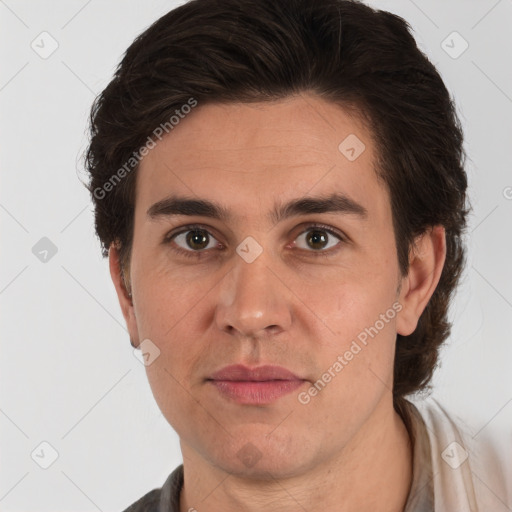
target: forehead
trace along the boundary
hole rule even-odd
[[[340,192],[369,210],[387,208],[387,194],[374,171],[375,150],[370,133],[361,120],[339,106],[311,95],[301,95],[273,102],[216,104],[199,105],[187,116],[146,155],[141,162],[137,177],[136,194],[136,208],[145,212],[155,203],[171,195],[195,197],[223,204],[242,218],[264,214],[269,218],[268,212],[275,209],[275,205],[300,197],[311,196],[326,196]]]

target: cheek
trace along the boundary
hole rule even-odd
[[[146,262],[141,258],[137,267],[134,271],[134,287],[136,291],[137,305],[141,306],[136,308],[137,324],[141,335],[150,337],[151,334],[165,341],[174,331],[182,329],[183,322],[191,322],[191,318],[194,317],[194,309],[206,296],[210,287],[201,277],[199,273],[189,276],[190,271],[169,265],[168,261],[151,260]]]
[[[303,393],[301,403],[309,403],[308,407],[315,411],[315,416],[322,415],[324,423],[343,422],[347,428],[357,430],[359,423],[374,410],[384,394],[392,390],[393,380],[395,341],[396,336],[394,324],[396,315],[395,310],[391,307],[383,310],[384,320],[362,311],[360,319],[366,315],[367,321],[356,320],[354,317],[339,329],[345,331],[331,343],[320,348],[321,354],[320,371],[315,382]]]
[[[317,342],[321,372],[319,376],[320,382],[317,387],[322,391],[317,394],[324,394],[321,386],[329,387],[324,399],[331,401],[333,407],[342,406],[340,410],[356,412],[360,408],[374,402],[387,389],[392,387],[392,382],[396,336],[396,317],[402,306],[397,302],[395,292],[396,284],[392,278],[378,279],[366,277],[361,273],[358,277],[329,287],[329,292],[317,297],[317,311],[321,311],[323,323],[330,329],[322,329],[327,334]]]
[[[172,317],[170,321],[162,320],[158,313],[155,313],[153,324],[149,323],[143,327],[148,337],[153,340],[160,350],[159,355],[152,364],[146,366],[146,374],[154,397],[161,410],[172,425],[180,425],[181,417],[191,417],[197,413],[197,400],[201,398],[199,393],[204,376],[204,372],[197,364],[203,361],[208,350],[202,345],[200,340],[204,338],[196,328],[192,320],[188,325],[186,316],[180,320],[167,314],[167,318]],[[148,322],[152,317],[148,314],[147,318]]]
[[[393,306],[396,300],[396,282],[389,276],[373,275],[369,272],[361,272],[342,279],[332,280],[323,290],[311,291],[308,295],[308,303],[314,311],[318,312],[318,316],[331,334],[335,344],[345,345],[358,336],[362,332],[378,323],[377,328],[385,335],[394,328],[396,312]]]
[[[162,353],[161,357],[150,366],[146,367],[147,378],[155,401],[163,415],[172,427],[179,432],[186,432],[189,427],[190,418],[194,418],[197,413],[198,404],[197,400],[189,390],[185,380],[179,373],[179,369],[170,364],[170,359],[167,357],[168,353]],[[173,355],[172,358],[179,357]]]
[[[182,403],[185,408],[190,401],[190,379],[194,371],[194,366],[204,353],[206,347],[200,345],[204,335],[206,318],[204,307],[208,288],[201,286],[184,286],[182,281],[176,277],[148,271],[143,282],[139,282],[137,288],[137,305],[135,311],[140,339],[148,339],[158,347],[159,355],[152,364],[146,367],[147,376],[157,403],[167,408],[168,404]],[[169,409],[168,413],[173,414],[173,410]]]

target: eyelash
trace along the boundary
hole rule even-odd
[[[185,226],[178,232],[165,236],[163,243],[170,245],[172,250],[176,253],[189,258],[199,259],[204,257],[208,250],[195,251],[191,250],[185,250],[179,247],[173,247],[170,243],[175,238],[181,234],[196,230],[205,230],[209,235],[213,236],[205,225],[194,224]],[[346,243],[347,239],[345,236],[326,225],[312,223],[305,226],[305,228],[298,234],[296,238],[315,228],[326,232],[339,239],[341,243]],[[337,252],[339,248],[337,249],[332,248],[326,251],[320,250],[316,251],[312,250],[307,252],[319,257],[328,257]]]

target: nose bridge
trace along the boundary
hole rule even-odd
[[[245,336],[250,336],[262,334],[269,329],[277,330],[288,329],[290,322],[290,313],[287,298],[286,289],[271,269],[273,265],[271,254],[256,247],[253,240],[243,242],[238,246],[232,269],[222,282],[219,300],[216,313],[216,320],[219,328],[231,332],[236,331]]]

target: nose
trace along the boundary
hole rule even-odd
[[[243,258],[235,254],[233,267],[221,282],[216,310],[215,320],[219,329],[232,335],[243,337],[262,337],[271,334],[277,334],[290,328],[292,319],[290,298],[292,294],[279,275],[278,266],[274,264],[264,250],[261,255],[249,264]]]

